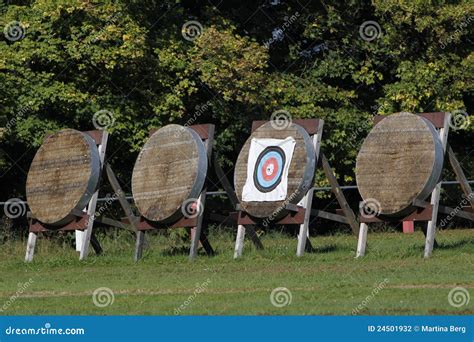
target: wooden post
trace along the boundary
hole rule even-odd
[[[84,260],[88,255],[90,243],[94,221],[98,195],[100,190],[98,188],[90,200],[87,209],[87,213],[89,217],[87,224],[87,227],[84,232],[81,251],[80,252],[80,260]],[[101,143],[98,147],[101,167],[101,172],[103,169],[106,149],[107,145],[108,137],[108,133],[105,129],[102,135],[102,139]]]
[[[436,186],[432,194],[431,199],[431,203],[433,207],[432,219],[428,222],[427,229],[424,257],[429,258],[432,254],[435,238],[436,232],[436,228],[440,197],[441,191],[441,180]],[[442,144],[444,151],[446,151],[448,135],[449,133],[449,125],[451,114],[446,112],[444,123],[444,127],[439,129],[439,133]]]
[[[297,257],[301,257],[304,253],[306,249],[306,243],[309,238],[309,224],[311,217],[312,202],[314,194],[313,186],[306,194],[302,201],[300,202],[306,210],[305,213],[304,223],[300,225],[299,233],[298,235],[297,254],[296,252]],[[320,152],[320,147],[322,136],[324,123],[321,119],[318,128],[317,133],[312,136],[315,153],[316,166],[318,163]]]
[[[198,211],[197,225],[193,229],[195,234],[192,234],[192,238],[189,256],[189,259],[192,260],[197,256],[198,249],[201,238],[202,227],[203,223],[205,202],[206,198],[206,193],[207,189],[205,185],[197,201],[199,213]],[[214,137],[215,127],[212,125],[209,130],[209,134],[208,138],[205,142],[205,146],[207,151],[207,155],[209,163],[211,162],[211,158],[212,154]]]
[[[135,262],[139,261],[142,257],[145,240],[145,231],[137,231],[136,234],[136,243],[134,256],[134,260]]]
[[[238,225],[235,248],[234,253],[234,259],[240,258],[242,256],[243,246],[244,248],[245,233],[245,229],[246,229],[244,225]]]
[[[198,214],[198,218],[197,225],[192,228],[191,243],[189,255],[189,259],[192,261],[197,257],[198,253],[198,249],[201,237],[204,209],[206,194],[206,190],[205,188],[198,198],[196,202],[199,210]]]
[[[33,232],[30,232],[28,237],[27,248],[25,258],[25,262],[31,262],[33,259],[37,238],[37,233]]]
[[[357,258],[362,257],[365,255],[367,241],[368,229],[368,225],[365,223],[361,223],[360,226],[359,232],[359,236],[357,250],[356,256]]]

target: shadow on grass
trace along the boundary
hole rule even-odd
[[[463,238],[463,239],[457,241],[447,242],[442,242],[438,245],[437,249],[444,250],[457,249],[455,248],[463,247],[469,245],[474,245],[474,239],[467,238]]]
[[[329,253],[339,251],[345,249],[347,249],[346,248],[339,246],[335,244],[328,244],[328,245],[313,247],[313,251],[312,249],[311,253]]]
[[[182,246],[178,247],[173,247],[165,249],[161,254],[163,256],[175,256],[179,255],[184,256],[188,256],[190,252],[190,250],[189,246]],[[208,255],[204,249],[204,248],[200,247],[198,250],[198,256],[209,256],[209,257],[218,255],[219,253],[218,252],[214,250],[214,252],[212,255]]]

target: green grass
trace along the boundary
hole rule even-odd
[[[98,258],[92,253],[86,262],[78,262],[76,252],[56,239],[39,238],[36,256],[32,264],[23,263],[25,241],[0,245],[0,309],[6,303],[2,315],[54,315],[58,314],[139,315],[175,315],[175,309],[184,304],[180,314],[215,315],[283,314],[300,315],[312,314],[335,315],[350,315],[355,308],[365,300],[367,304],[359,310],[360,314],[401,315],[424,314],[474,314],[474,297],[468,304],[456,309],[448,303],[448,294],[453,287],[462,286],[474,295],[474,230],[451,230],[438,233],[439,247],[430,260],[423,259],[424,238],[420,231],[411,236],[398,233],[369,233],[368,253],[364,259],[355,259],[356,238],[348,235],[341,235],[311,238],[317,251],[300,258],[295,257],[296,239],[278,234],[261,237],[266,250],[258,253],[247,240],[243,258],[237,261],[233,260],[233,237],[229,234],[210,235],[210,239],[218,254],[213,257],[200,256],[195,262],[189,262],[186,253],[169,247],[176,244],[172,237],[154,235],[150,240],[150,248],[145,252],[143,260],[138,263],[132,261],[134,241],[132,236],[119,235],[105,239],[103,246],[106,252]],[[102,308],[95,306],[92,300],[92,292],[99,287],[111,288],[115,297],[113,304]],[[270,294],[276,287],[286,287],[291,291],[292,299],[290,305],[280,308],[271,305]],[[33,282],[10,304],[6,302],[30,278]],[[388,282],[377,294],[371,295],[384,278]],[[204,290],[194,296],[195,288],[209,280]]]

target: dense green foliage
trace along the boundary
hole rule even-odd
[[[388,114],[400,110],[416,112],[472,110],[474,56],[471,40],[474,30],[474,3],[470,1],[404,1],[398,0],[350,1],[275,1],[271,2],[241,1],[202,1],[168,0],[140,1],[18,0],[0,4],[1,25],[7,27],[17,20],[24,34],[22,40],[0,39],[0,148],[1,199],[24,195],[24,183],[31,158],[47,132],[67,127],[85,130],[93,129],[92,116],[101,109],[113,113],[114,123],[107,129],[113,134],[108,156],[116,170],[127,180],[136,155],[151,128],[170,123],[216,123],[217,147],[229,172],[254,119],[268,119],[275,110],[286,110],[295,118],[319,117],[325,120],[324,150],[336,169],[342,183],[354,183],[353,169],[358,148],[370,127],[370,118],[375,114]],[[467,169],[472,171],[472,158],[465,158],[473,151],[472,128],[453,133],[453,143]],[[191,20],[197,20],[203,27],[202,34],[195,40],[184,39],[181,26]],[[359,28],[367,20],[376,21],[381,30],[365,40]]]

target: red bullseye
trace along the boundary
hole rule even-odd
[[[270,181],[275,178],[278,173],[278,163],[276,159],[277,158],[272,157],[265,161],[265,162],[261,170],[263,178],[266,181]]]

